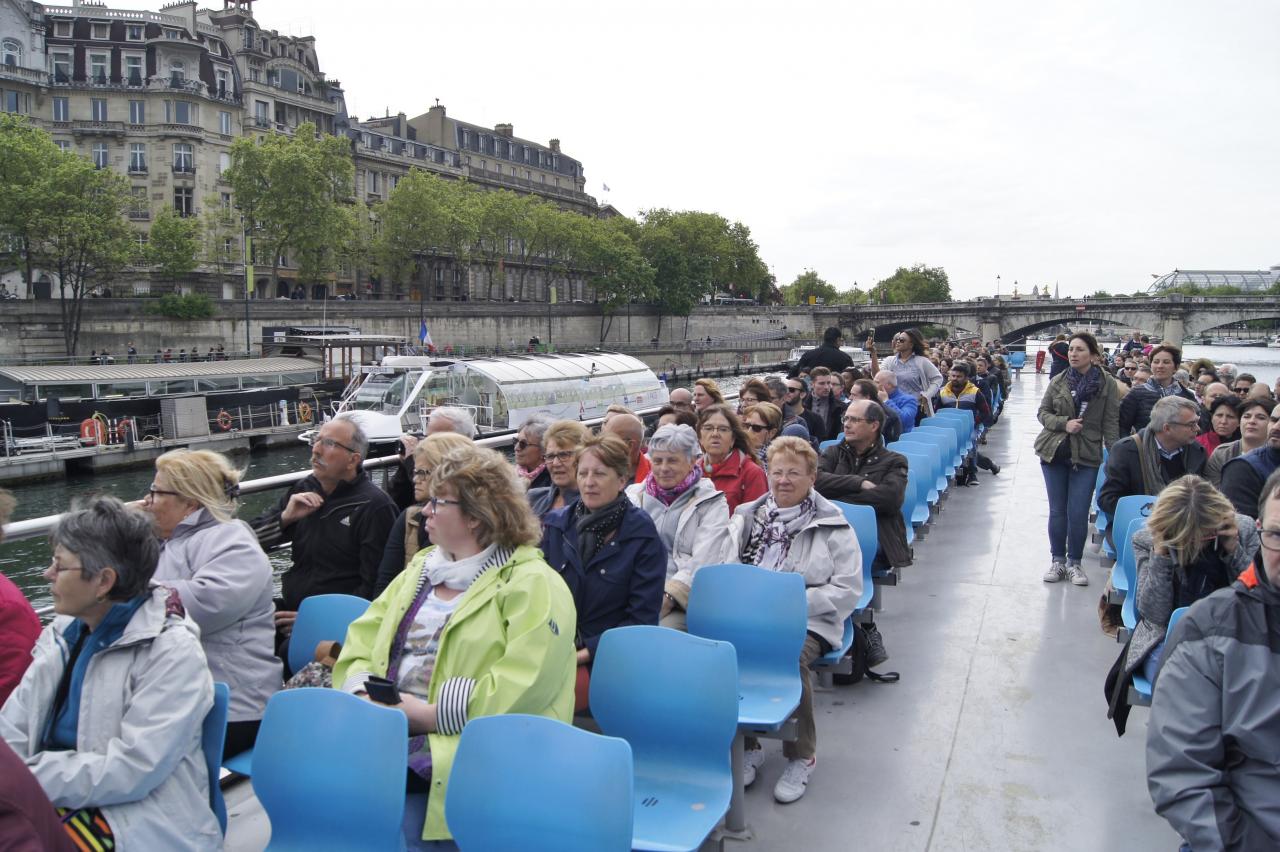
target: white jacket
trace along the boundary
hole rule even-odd
[[[708,478],[703,477],[694,485],[692,495],[681,508],[673,542],[668,551],[668,558],[666,591],[684,609],[695,572],[701,567],[737,559],[729,532],[729,515],[727,499]],[[637,483],[626,487],[626,493],[631,502],[653,516],[656,510],[667,508],[645,492],[645,483]],[[662,526],[658,519],[653,518],[661,534]]]
[[[72,619],[61,615],[45,628],[35,646],[32,664],[0,712],[0,735],[27,764],[54,805],[76,809],[93,806],[101,808],[115,836],[120,852],[167,850],[213,850],[222,848],[221,830],[209,804],[208,776],[201,748],[202,722],[213,704],[212,681],[200,644],[198,627],[184,615],[166,613],[167,589],[156,587],[149,600],[138,609],[118,640],[92,657],[81,690],[76,751],[43,751],[42,742],[69,650],[62,634]]]
[[[815,518],[795,535],[780,571],[803,574],[808,604],[808,630],[822,637],[835,649],[843,642],[844,622],[852,612],[862,593],[862,556],[857,538],[840,509],[814,490],[810,493],[816,504]],[[769,498],[767,494],[754,501],[740,505],[732,516],[731,529],[735,554],[740,554],[748,542],[757,507]]]

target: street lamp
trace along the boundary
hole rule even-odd
[[[1000,296],[1000,287],[1001,277],[998,273],[996,279],[997,286],[996,291],[996,299],[999,300]]]
[[[241,220],[244,241],[243,246],[245,278],[245,325],[246,357],[251,357],[250,308],[250,303],[254,277],[249,230],[244,216],[242,213]]]

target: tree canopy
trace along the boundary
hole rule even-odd
[[[871,288],[871,292],[878,301],[894,304],[944,302],[952,300],[948,276],[942,267],[929,267],[922,264],[916,264],[910,267],[899,267],[894,274],[878,282]]]

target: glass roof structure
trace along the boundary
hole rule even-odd
[[[1176,270],[1156,278],[1148,289],[1148,293],[1158,293],[1171,288],[1188,285],[1204,288],[1222,286],[1228,286],[1251,292],[1262,292],[1273,286],[1280,278],[1280,266],[1274,266],[1267,270]]]

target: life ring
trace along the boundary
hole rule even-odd
[[[216,419],[217,424],[222,431],[229,431],[232,427],[232,419],[228,412],[224,409],[219,412]]]
[[[130,420],[129,418],[121,418],[117,423],[115,431],[118,442],[124,443],[129,432]]]
[[[299,402],[297,405],[297,411],[300,422],[305,423],[310,423],[312,420],[312,407],[306,402]]]
[[[89,418],[82,421],[79,433],[81,441],[88,446],[95,446],[104,442],[105,436],[105,430],[100,420],[96,418]]]

